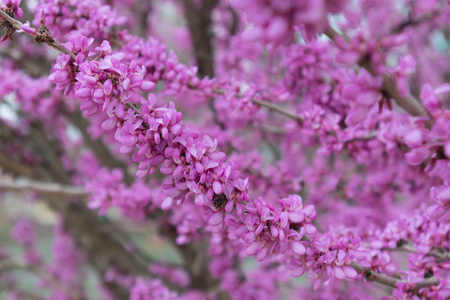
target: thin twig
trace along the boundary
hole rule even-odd
[[[70,51],[59,43],[56,39],[53,38],[51,41],[49,40],[42,41],[51,47],[64,54],[70,55],[73,60],[77,59],[76,58],[75,54]],[[17,30],[21,30],[23,23],[11,17],[7,14],[4,11],[0,10],[0,16],[6,20]],[[34,37],[26,32],[25,32],[27,34]]]
[[[414,286],[418,289],[426,287],[435,286],[439,285],[440,281],[434,278],[428,278],[416,283],[412,283],[384,274],[375,271],[369,268],[364,267],[357,263],[353,262],[349,265],[353,268],[359,273],[364,273],[364,277],[369,281],[373,281],[391,287],[396,288],[398,283],[404,283],[409,284]]]
[[[83,188],[72,186],[64,185],[56,183],[52,183],[30,180],[4,180],[0,179],[0,190],[17,191],[31,191],[36,192],[40,194],[48,194],[56,196],[73,197],[87,197],[89,194],[85,192]]]
[[[283,108],[277,105],[270,102],[253,98],[252,100],[251,98],[252,103],[253,103],[262,107],[265,107],[280,114],[297,121],[300,122],[304,121],[302,117]]]
[[[268,101],[253,98],[249,100],[256,105],[267,108],[273,111],[299,122],[303,122],[304,119],[301,116],[291,112],[288,110],[275,104]],[[224,90],[219,88],[215,88],[213,91],[217,94],[224,95],[225,91]],[[241,95],[237,95],[236,98],[240,98],[243,96]]]
[[[425,22],[439,15],[443,10],[447,1],[448,0],[442,0],[439,5],[437,9],[433,10],[417,19],[413,19],[411,18],[407,20],[406,20],[400,24],[391,31],[392,34],[397,34],[404,30],[406,28],[411,26],[415,26]]]
[[[283,135],[287,133],[287,131],[286,129],[273,126],[267,125],[269,126],[254,126],[252,127],[256,130],[259,130],[267,133],[279,135]]]
[[[434,257],[440,262],[450,260],[450,252],[445,251],[441,251],[435,249],[423,255],[427,256]],[[392,251],[406,252],[413,253],[418,253],[418,251],[412,246],[407,244],[394,248],[384,248],[381,250]]]

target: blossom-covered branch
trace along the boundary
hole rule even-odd
[[[56,11],[47,9],[54,4],[50,1],[38,5],[34,24],[42,29],[38,32],[26,24],[20,27],[38,42],[55,38],[50,33],[67,40],[48,79],[69,100],[78,100],[84,117],[90,121],[89,135],[106,139],[116,155],[123,155],[126,166],[110,171],[75,138],[66,138],[67,127],[54,130],[70,156],[59,157],[72,176],[62,183],[76,182],[90,193],[88,207],[103,215],[110,207],[117,207],[124,217],[140,221],[150,218],[159,207],[165,210],[164,216],[156,219],[160,232],[166,232],[181,250],[191,281],[180,275],[177,280],[180,285],[202,290],[202,296],[209,297],[219,281],[221,291],[236,299],[280,296],[289,272],[293,278],[307,274],[317,291],[343,298],[364,288],[362,281],[374,281],[394,289],[392,298],[412,297],[444,299],[449,292],[448,275],[450,189],[448,185],[450,148],[448,131],[449,117],[445,102],[450,86],[437,79],[422,88],[420,95],[410,84],[409,74],[414,74],[416,59],[403,51],[417,41],[413,35],[408,45],[405,36],[391,32],[400,18],[389,1],[382,4],[365,1],[355,3],[355,9],[365,20],[350,14],[345,1],[302,1],[281,5],[277,1],[233,3],[231,12],[227,3],[200,1],[196,7],[185,7],[191,36],[181,36],[172,46],[191,40],[195,45],[184,44],[182,52],[193,45],[197,62],[201,61],[200,41],[210,45],[210,77],[202,78],[203,72],[178,62],[178,57],[156,38],[140,39],[125,31],[112,31],[124,22],[109,5],[58,3]],[[171,293],[158,279],[128,278],[123,262],[116,264],[121,270],[108,272],[118,285],[133,281],[127,288],[133,297],[153,297],[153,291],[172,297],[187,295]],[[329,14],[343,12],[342,35],[328,31],[334,42],[315,40],[316,33],[327,32]],[[416,25],[440,31],[444,23],[440,18],[450,12],[445,6],[429,21]],[[195,27],[191,11],[207,6],[208,27]],[[32,101],[16,89],[17,97],[27,112],[34,114]],[[241,264],[248,255],[259,261],[257,271],[250,271]],[[208,270],[215,279],[200,285],[197,270]],[[137,180],[128,185],[122,182],[127,169],[136,171]],[[300,287],[287,287],[307,298],[312,298],[312,292]],[[199,40],[211,26],[215,26],[215,39]],[[191,250],[199,246],[205,254],[206,242],[210,259],[197,256]],[[269,125],[283,134],[251,131]],[[18,15],[18,1],[7,1],[6,8]],[[3,23],[10,38],[16,28],[5,18]],[[392,111],[392,99],[411,114]],[[392,250],[406,250],[405,261],[390,254]],[[392,25],[378,21],[387,12],[393,17]],[[163,277],[172,272],[153,266],[153,270]],[[8,145],[4,151],[13,153],[17,145]],[[421,15],[412,9],[412,16],[419,20]],[[17,75],[28,87],[34,84]],[[432,3],[426,8],[431,12],[438,3]],[[345,289],[339,285],[342,279],[347,279]],[[71,226],[79,226],[71,219]],[[105,265],[99,267],[105,274]]]
[[[59,52],[70,55],[74,60],[75,56],[73,54],[60,44],[57,40],[50,36],[48,34],[45,30],[45,27],[41,28],[37,31],[33,28],[26,24],[24,24],[10,16],[4,11],[0,9],[0,15],[6,24],[1,24],[6,27],[9,23],[15,30],[19,31],[23,31],[27,34],[34,38],[38,42],[42,42],[53,48]]]

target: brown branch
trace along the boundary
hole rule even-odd
[[[410,283],[404,280],[397,278],[381,273],[375,271],[370,268],[363,267],[363,266],[355,262],[350,262],[350,266],[358,272],[356,273],[364,273],[364,277],[367,281],[371,281],[379,283],[389,287],[396,288],[396,283],[403,283],[412,285],[416,289],[433,286],[438,286],[441,281],[434,278],[428,278],[421,281],[417,283]],[[305,241],[311,242],[311,239],[307,236],[303,236],[302,240]]]
[[[52,38],[51,40],[43,40],[42,42],[46,43],[48,45],[58,51],[64,54],[70,55],[73,60],[75,60],[76,56],[71,52],[59,43],[56,39]],[[21,30],[23,23],[11,17],[7,14],[4,11],[0,10],[0,16],[7,21],[17,30]],[[33,37],[33,36],[25,32],[27,34]]]
[[[408,18],[410,19],[406,20],[394,28],[391,32],[393,34],[397,34],[404,30],[405,28],[409,27],[416,26],[429,20],[437,16],[442,12],[445,7],[447,0],[442,0],[439,5],[437,9],[431,11],[426,14],[422,15],[420,18],[416,19]]]
[[[249,100],[256,105],[267,108],[277,113],[285,116],[299,122],[303,122],[303,118],[301,116],[294,113],[278,105],[271,102],[254,98],[253,98]],[[217,94],[224,95],[225,91],[224,90],[219,88],[215,88],[213,91]],[[243,95],[239,94],[235,98],[239,98],[243,97]]]
[[[214,51],[213,44],[212,21],[212,11],[217,2],[216,0],[201,0],[198,4],[191,0],[181,0],[188,25],[190,31],[191,39],[194,49],[194,54],[198,68],[198,77],[202,78],[206,76],[213,78],[215,74],[214,67]],[[208,102],[209,107],[212,113],[213,121],[223,130],[227,127],[220,121],[216,110],[214,106],[214,98],[210,98]]]
[[[304,121],[302,117],[283,108],[277,105],[270,102],[253,98],[252,100],[251,98],[252,103],[253,103],[259,106],[267,108],[273,111],[299,122],[300,122]]]
[[[440,281],[434,278],[428,278],[421,281],[417,283],[410,283],[406,281],[377,272],[369,268],[365,268],[357,263],[353,262],[349,265],[353,268],[359,273],[364,273],[364,277],[365,277],[367,281],[373,281],[390,287],[395,288],[397,283],[404,283],[409,284],[413,286],[417,289],[426,287],[435,286],[439,285]]]
[[[148,32],[149,32],[151,28],[150,27],[151,23],[147,21],[152,12],[153,8],[154,5],[153,0],[140,0],[135,2],[135,6],[134,11],[135,12],[137,16],[139,21],[138,20],[137,35],[140,36],[145,37],[147,33]]]
[[[227,8],[231,14],[232,18],[232,21],[229,27],[229,34],[232,36],[236,35],[238,31],[239,27],[239,16],[235,9],[230,5],[226,7]]]
[[[5,272],[10,270],[23,268],[25,267],[23,263],[19,263],[19,262],[8,259],[0,259],[0,273]]]
[[[419,100],[415,99],[412,95],[408,95],[404,97],[400,95],[395,78],[390,74],[385,73],[383,76],[383,85],[381,91],[387,98],[394,99],[397,104],[413,116],[429,117],[427,112],[424,108]],[[366,69],[370,73],[373,75],[377,75],[373,66],[370,61],[370,58],[366,56],[358,62],[359,66]],[[332,40],[333,40],[340,36],[347,40],[348,40],[348,37],[342,36],[329,26],[324,33]]]
[[[414,97],[410,94],[406,96],[401,96],[396,83],[395,77],[390,74],[383,74],[383,83],[382,92],[389,98],[394,99],[397,104],[413,116],[424,117],[429,117],[428,113],[423,106],[419,100]],[[361,66],[365,65],[361,62]]]
[[[273,126],[267,125],[269,126],[253,126],[253,129],[261,131],[266,133],[279,135],[283,135],[287,133],[287,131],[283,128],[281,128]]]
[[[371,132],[365,135],[360,137],[356,137],[352,139],[345,141],[346,144],[353,142],[362,141],[368,141],[376,138],[377,136],[375,132]]]
[[[193,44],[198,70],[199,77],[209,76],[210,78],[214,77],[214,53],[213,44],[212,21],[212,11],[217,1],[215,0],[203,0],[199,1],[187,0],[181,0],[184,9]]]
[[[32,180],[0,180],[0,190],[5,190],[12,191],[21,192],[25,191],[30,192],[30,191],[45,195],[59,196],[66,197],[81,197],[85,198],[89,194],[85,192],[83,188],[53,183],[44,182]]]

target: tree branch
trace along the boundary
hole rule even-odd
[[[0,180],[0,190],[17,191],[17,192],[30,191],[35,192],[40,194],[56,196],[69,197],[86,197],[89,195],[82,188],[73,186],[69,186],[55,183],[50,183],[38,181],[30,180]]]
[[[33,169],[25,165],[17,163],[9,158],[6,154],[1,151],[0,152],[0,166],[1,166],[5,169],[14,173],[22,174],[27,177],[30,177],[33,173]]]
[[[414,19],[410,18],[406,20],[400,24],[391,31],[392,34],[397,34],[404,30],[406,28],[411,26],[415,26],[428,21],[429,20],[439,15],[443,10],[447,1],[448,0],[442,0],[439,4],[438,8],[434,10],[433,10],[417,19]]]
[[[392,99],[401,107],[413,116],[427,117],[429,116],[427,112],[421,104],[419,100],[415,99],[412,95],[408,95],[404,97],[400,95],[395,78],[390,74],[385,73],[383,76],[383,84],[381,92],[388,98]],[[364,68],[373,75],[377,75],[373,66],[370,61],[370,58],[366,56],[358,62],[359,66]],[[329,26],[324,33],[332,40],[336,39],[340,34],[330,27]],[[345,36],[344,38],[348,40]]]
[[[425,287],[436,286],[440,284],[440,280],[433,278],[428,278],[416,283],[412,283],[381,273],[375,271],[370,268],[363,267],[363,266],[355,262],[350,262],[350,266],[358,272],[356,273],[364,273],[364,277],[367,281],[371,281],[379,283],[389,287],[396,288],[396,283],[403,283],[413,285],[417,289],[423,288]],[[310,238],[306,236],[303,236],[302,240],[306,241],[311,242]]]
[[[75,60],[76,56],[66,48],[59,43],[56,39],[52,38],[51,40],[43,40],[44,44],[45,43],[56,50],[64,54],[70,55],[73,60]],[[0,16],[7,21],[17,30],[21,30],[23,23],[11,17],[7,14],[4,11],[0,10]],[[34,37],[26,32],[25,32],[27,34]]]
[[[212,22],[212,10],[216,4],[216,0],[203,0],[199,1],[187,0],[181,0],[183,6],[191,36],[198,68],[198,74],[202,77],[207,76],[213,79],[214,75],[214,52],[213,45]]]
[[[428,256],[436,258],[439,262],[450,260],[450,252],[433,249],[424,256]],[[406,244],[393,248],[384,248],[381,250],[392,251],[406,252],[413,253],[418,253],[416,249],[413,246]]]
[[[299,122],[303,122],[303,118],[302,117],[283,108],[277,105],[270,102],[253,98],[252,100],[251,98],[252,103],[253,103],[259,106],[267,108],[273,111]]]
[[[359,273],[364,273],[364,277],[369,281],[373,281],[390,287],[397,288],[396,284],[401,282],[415,286],[418,289],[426,287],[435,286],[439,285],[440,281],[434,278],[428,278],[421,281],[417,283],[410,283],[406,281],[386,275],[375,271],[369,268],[365,268],[357,263],[353,262],[349,265],[353,268]]]

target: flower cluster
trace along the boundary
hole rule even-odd
[[[113,9],[108,5],[102,5],[101,2],[89,0],[71,0],[66,3],[56,0],[39,1],[34,10],[36,12],[33,23],[37,28],[43,18],[55,38],[59,39],[63,36],[77,36],[82,35],[101,39],[106,38],[112,33],[112,27],[117,26],[125,25],[127,19],[122,16],[118,16],[117,11]]]
[[[351,84],[345,85],[342,90],[342,97],[354,103],[352,108],[348,113],[345,119],[346,125],[355,125],[365,120],[369,113],[370,108],[372,107],[382,99],[382,95],[379,91],[382,84],[382,78],[378,77],[374,77],[365,70],[361,70],[359,74],[356,74],[350,71],[348,75],[349,77],[349,82],[354,82]]]
[[[156,82],[160,81],[164,83],[165,88],[160,95],[175,96],[182,97],[183,100],[188,97],[190,102],[197,104],[206,102],[206,100],[213,96],[214,81],[208,78],[199,79],[197,76],[197,67],[188,67],[178,61],[178,58],[172,50],[167,51],[166,47],[161,41],[156,38],[152,37],[146,40],[130,35],[123,35],[125,42],[121,49],[125,56],[124,60],[128,62],[134,60],[140,65],[145,66],[147,71],[146,78],[152,82]]]
[[[448,222],[450,215],[450,188],[448,184],[437,188],[433,187],[431,191],[431,196],[435,203],[435,204],[429,207],[427,211],[428,216],[433,219],[440,219],[444,222]]]
[[[123,182],[123,174],[121,170],[117,169],[110,172],[106,169],[100,169],[88,180],[84,183],[87,191],[92,192],[89,200],[88,207],[99,211],[99,214],[104,214],[111,206],[116,207],[121,211],[123,215],[138,220],[144,220],[154,209],[159,204],[157,200],[158,198],[156,191],[141,180],[136,181],[130,186],[126,186]],[[164,196],[161,190],[161,197]]]

